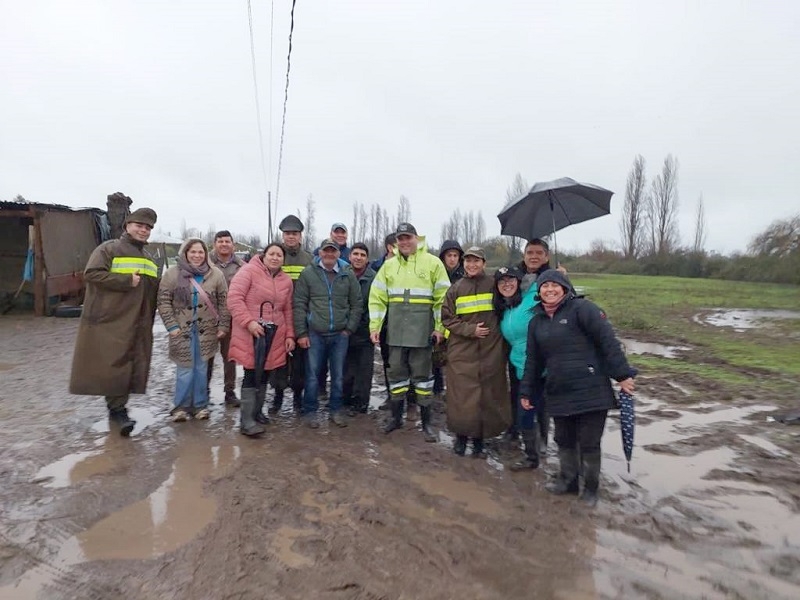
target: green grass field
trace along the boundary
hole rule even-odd
[[[669,359],[648,355],[631,357],[632,362],[646,374],[688,375],[720,385],[736,394],[747,388],[753,393],[766,392],[771,396],[790,393],[797,398],[800,381],[800,319],[789,319],[758,321],[758,327],[738,332],[732,327],[720,327],[706,324],[701,317],[713,309],[776,309],[800,311],[800,286],[736,282],[719,280],[617,275],[593,275],[576,273],[570,275],[574,285],[583,287],[587,297],[605,309],[620,335],[646,341],[688,346],[692,349],[680,359]]]

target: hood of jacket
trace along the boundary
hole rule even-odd
[[[428,249],[425,235],[417,235],[418,245],[415,254],[418,255],[429,252]],[[393,245],[393,254],[396,258],[402,257],[397,244]]]
[[[442,244],[440,249],[439,256],[440,260],[444,261],[444,255],[447,251],[451,250],[455,250],[459,252],[460,258],[463,258],[464,251],[460,244],[455,240],[445,240]]]
[[[547,282],[553,282],[558,284],[566,290],[566,296],[575,295],[575,290],[567,275],[556,269],[548,269],[541,273],[537,279],[536,278],[537,289],[541,289],[542,285]]]

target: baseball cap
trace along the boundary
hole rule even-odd
[[[495,271],[494,276],[496,282],[505,277],[511,277],[516,279],[521,282],[523,278],[523,274],[519,268],[515,266],[502,266]]]
[[[343,223],[339,222],[335,222],[331,227],[331,231],[335,231],[337,229],[341,229],[345,231],[346,232],[348,232],[347,226]]]
[[[484,249],[476,246],[471,246],[464,252],[463,257],[465,258],[470,256],[478,258],[485,261],[486,260],[485,255]]]
[[[333,240],[329,238],[324,240],[323,240],[321,244],[320,245],[320,250],[328,248],[332,248],[338,250],[340,249],[338,244]]]
[[[395,234],[398,236],[405,234],[406,235],[417,235],[417,231],[414,226],[407,222],[403,222],[398,225]]]

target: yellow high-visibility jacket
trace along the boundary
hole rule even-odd
[[[424,237],[420,236],[417,252],[405,258],[395,249],[395,257],[385,262],[378,272],[371,287],[369,296],[370,332],[380,331],[383,323],[387,319],[387,341],[390,346],[411,347],[427,347],[430,343],[430,336],[434,330],[443,332],[441,320],[441,307],[450,284],[446,269],[440,259],[428,252]]]

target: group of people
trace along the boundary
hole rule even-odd
[[[153,210],[142,207],[127,216],[123,237],[103,243],[92,254],[85,270],[86,296],[76,344],[70,390],[74,394],[105,395],[110,419],[126,437],[136,424],[127,413],[128,394],[145,392],[152,349],[154,316],[158,310],[168,333],[170,359],[176,364],[176,382],[171,417],[174,422],[209,418],[209,387],[215,355],[222,350],[225,405],[239,407],[241,434],[254,437],[263,434],[270,417],[281,410],[286,388],[291,389],[295,408],[312,430],[320,426],[319,394],[330,377],[328,419],[338,427],[347,427],[348,417],[367,412],[373,375],[374,345],[380,345],[387,388],[385,432],[390,433],[418,415],[425,441],[438,439],[431,425],[432,403],[446,386],[447,427],[455,436],[454,453],[485,457],[484,440],[500,435],[522,439],[523,455],[510,469],[536,469],[547,444],[548,424],[552,416],[561,469],[547,489],[557,494],[579,493],[579,474],[583,475],[582,501],[596,504],[600,467],[600,441],[614,397],[610,379],[615,379],[626,393],[634,391],[633,373],[603,311],[576,293],[563,269],[550,268],[548,243],[539,239],[528,241],[522,263],[487,273],[484,249],[445,240],[438,257],[428,251],[424,237],[409,223],[401,223],[386,240],[384,255],[370,263],[369,248],[361,242],[349,246],[347,225],[334,222],[330,234],[312,254],[302,248],[303,223],[292,214],[280,221],[281,242],[271,242],[246,263],[236,256],[230,231],[217,231],[211,252],[203,240],[192,238],[184,241],[175,264],[161,276],[144,246],[157,219]],[[239,398],[236,394],[236,364],[245,370]],[[272,404],[264,411],[269,386],[275,389]]]

